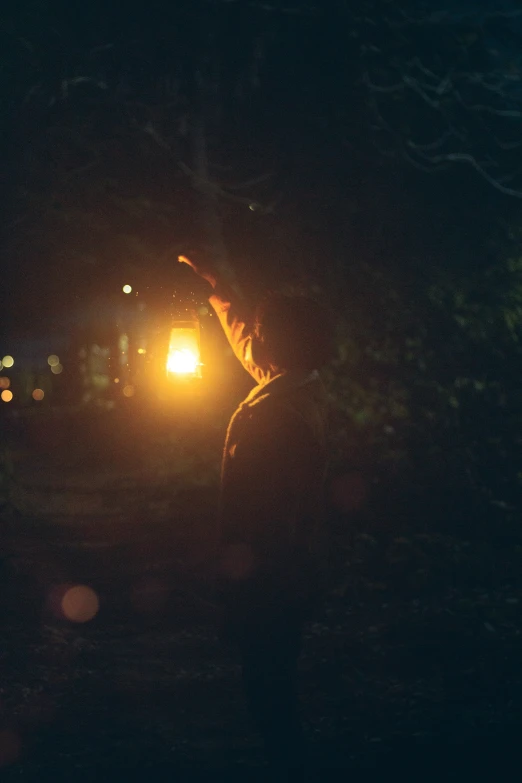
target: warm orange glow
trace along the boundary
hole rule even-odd
[[[180,326],[172,329],[170,339],[169,350],[167,358],[166,367],[167,373],[179,375],[195,375],[199,374],[200,362],[200,355],[198,333],[198,329],[193,326],[190,327]]]
[[[90,621],[95,617],[99,609],[99,600],[95,591],[90,587],[83,585],[76,585],[66,590],[61,600],[61,610],[66,619],[71,621],[81,623]]]
[[[0,393],[0,398],[5,402],[10,402],[13,398],[13,393],[9,390],[5,389]]]
[[[41,401],[44,397],[44,391],[41,389],[37,388],[32,392],[32,396],[35,401]]]
[[[9,378],[5,376],[1,376],[0,379],[0,389],[8,389],[10,386],[10,380]]]

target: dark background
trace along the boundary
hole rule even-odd
[[[522,424],[520,382],[522,298],[521,223],[522,16],[515,2],[299,0],[181,2],[140,4],[5,3],[1,13],[1,357],[13,353],[13,402],[0,404],[3,433],[1,477],[3,620],[8,640],[2,662],[0,762],[10,774],[49,780],[53,770],[114,775],[130,765],[140,769],[259,766],[263,755],[246,735],[236,665],[217,644],[205,587],[222,442],[228,418],[251,383],[230,355],[210,314],[200,315],[205,374],[197,385],[157,394],[136,382],[136,394],[127,400],[117,387],[83,398],[78,351],[102,345],[113,355],[122,324],[137,324],[137,303],[145,303],[148,329],[162,335],[186,304],[204,305],[207,290],[176,262],[179,252],[206,251],[252,302],[268,287],[311,293],[332,308],[337,324],[337,357],[322,373],[331,398],[331,462],[328,489],[329,524],[335,541],[331,593],[323,612],[309,628],[302,668],[305,709],[326,766],[358,767],[391,758],[410,765],[460,763],[480,770],[511,753],[520,702],[520,525]],[[69,583],[90,584],[100,598],[100,612],[89,622],[77,624],[53,609],[48,596]],[[43,405],[17,394],[32,365],[31,381],[51,384]],[[51,379],[45,358],[49,351],[64,357],[64,375]],[[133,284],[132,298],[121,293],[123,283]]]

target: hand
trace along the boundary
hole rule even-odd
[[[184,255],[180,255],[177,260],[181,263],[184,263],[191,267],[196,274],[208,282],[209,282],[212,287],[215,287],[217,282],[217,272],[211,265],[203,261],[190,259]]]

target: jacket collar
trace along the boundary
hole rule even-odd
[[[310,373],[295,371],[290,371],[277,375],[269,380],[264,382],[253,388],[240,407],[247,406],[259,401],[262,397],[282,394],[290,390],[299,388],[320,378],[318,370],[314,370]]]

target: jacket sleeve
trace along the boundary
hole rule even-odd
[[[208,299],[219,319],[225,334],[234,353],[248,373],[260,384],[269,378],[269,369],[253,361],[252,350],[253,314],[248,312],[248,309],[232,287],[221,282],[215,287],[215,293]]]

